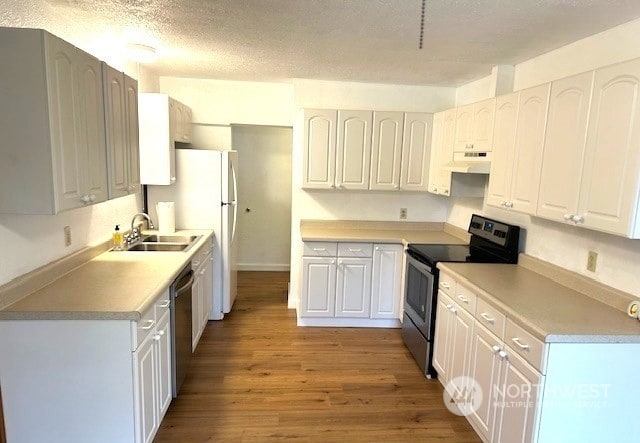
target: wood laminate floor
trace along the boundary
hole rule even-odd
[[[232,312],[219,322],[210,321],[199,344],[179,398],[174,399],[155,439],[155,443],[174,442],[402,442],[423,443],[438,442],[467,443],[480,441],[466,420],[449,412],[443,404],[441,383],[424,377],[403,344],[400,329],[322,328],[300,328],[296,326],[295,311],[287,309],[286,291],[289,274],[274,272],[243,272],[239,274],[238,296]]]

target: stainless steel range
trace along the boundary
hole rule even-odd
[[[493,220],[474,214],[471,219],[468,231],[471,235],[470,245],[416,244],[409,244],[405,252],[407,260],[406,281],[402,330],[404,341],[422,370],[429,379],[438,375],[431,363],[432,359],[439,272],[435,265],[439,262],[502,263],[517,263],[518,255],[520,227]]]

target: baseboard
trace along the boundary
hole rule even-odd
[[[282,272],[286,272],[290,271],[290,264],[269,264],[247,263],[237,263],[238,271],[263,271]]]

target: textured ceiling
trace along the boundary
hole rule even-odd
[[[493,65],[517,63],[585,37],[640,17],[640,0],[426,0],[424,49],[418,49],[420,25],[421,0],[50,0],[1,0],[0,25],[42,27],[67,38],[73,33],[86,41],[85,48],[97,48],[95,52],[120,49],[126,40],[152,44],[158,47],[160,57],[150,68],[159,75],[277,82],[300,78],[408,84],[459,85],[488,75]]]

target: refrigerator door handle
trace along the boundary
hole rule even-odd
[[[233,207],[234,213],[234,221],[231,239],[232,244],[235,238],[237,222],[237,200],[235,199],[230,203]],[[231,161],[230,165],[233,181],[233,197],[237,198],[237,179],[235,169],[233,164]]]

